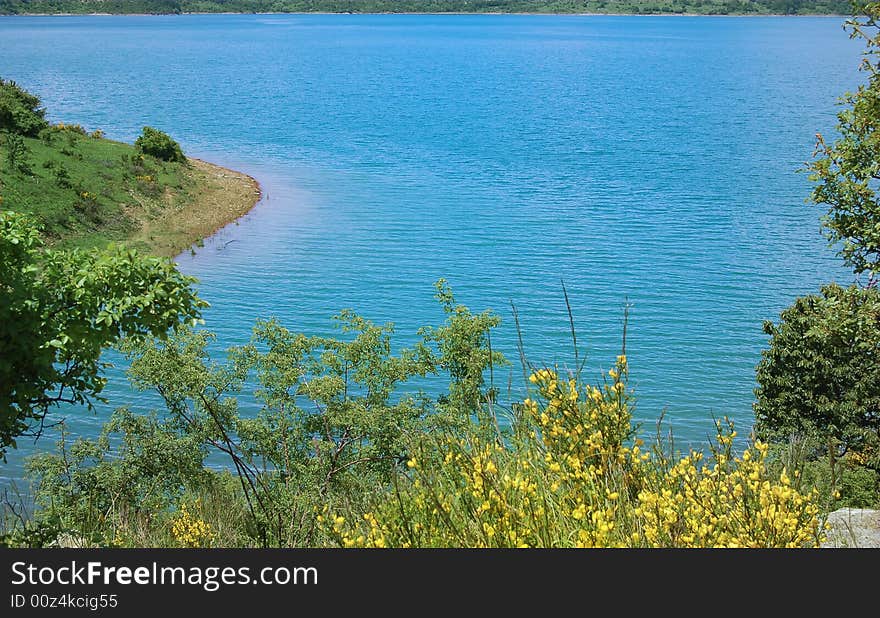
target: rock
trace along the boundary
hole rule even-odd
[[[842,508],[829,514],[827,522],[832,527],[827,533],[827,541],[821,546],[828,548],[880,548],[880,510]]]
[[[48,547],[71,548],[75,548],[80,549],[97,547],[95,545],[83,537],[64,532],[59,535],[55,540],[48,545]]]

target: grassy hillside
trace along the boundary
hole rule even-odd
[[[117,14],[136,13],[168,14],[233,12],[242,13],[297,12],[364,13],[454,12],[475,13],[509,12],[540,13],[623,13],[646,14],[681,13],[706,14],[849,14],[852,6],[848,0],[0,0],[0,14],[49,13],[113,13]]]
[[[5,208],[29,214],[42,223],[48,239],[83,246],[100,244],[108,240],[125,240],[137,232],[139,219],[152,216],[188,197],[192,187],[182,164],[150,161],[138,154],[132,146],[80,133],[76,129],[59,125],[44,132],[43,138],[23,138],[26,152],[22,167],[10,166],[8,159],[8,145],[4,143],[4,168],[0,179]]]
[[[60,124],[43,130],[38,138],[6,135],[0,137],[0,208],[29,214],[41,224],[47,241],[60,246],[88,247],[120,242],[161,255],[173,255],[247,211],[258,198],[255,183],[246,176],[194,160],[171,162],[140,153],[134,146],[104,139],[99,132],[88,134],[80,127]],[[20,152],[9,157],[13,147]]]

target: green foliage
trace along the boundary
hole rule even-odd
[[[421,329],[416,345],[392,352],[392,325],[378,326],[347,310],[335,317],[342,338],[313,337],[289,331],[275,321],[258,321],[249,344],[229,349],[226,362],[214,361],[208,351],[213,335],[183,328],[165,340],[133,339],[123,347],[132,360],[130,376],[136,388],[154,390],[164,399],[165,411],[144,416],[121,409],[97,439],[81,440],[31,460],[39,509],[30,521],[9,531],[6,544],[149,546],[516,546],[813,546],[821,541],[817,493],[801,486],[799,472],[766,465],[767,445],[756,441],[740,456],[731,450],[735,432],[721,424],[711,459],[701,467],[702,453],[668,453],[659,437],[653,451],[644,452],[631,421],[632,394],[627,387],[628,365],[624,354],[596,386],[586,385],[575,375],[543,368],[531,376],[530,398],[501,407],[491,384],[477,378],[504,360],[491,350],[489,332],[499,321],[489,312],[474,314],[456,301],[442,280],[437,295],[447,319],[439,326]],[[431,392],[449,392],[434,400],[409,382],[441,379]],[[500,423],[496,414],[509,409],[508,423]],[[214,471],[225,457],[227,473]]]
[[[803,470],[802,480],[818,488],[826,505],[866,506],[880,500],[880,303],[880,293],[875,286],[880,260],[880,205],[876,192],[880,169],[880,134],[876,130],[880,121],[880,68],[875,59],[880,43],[875,20],[880,14],[880,3],[854,3],[855,18],[847,22],[852,38],[863,38],[867,45],[861,69],[868,73],[868,83],[841,99],[849,107],[838,114],[840,138],[831,145],[819,134],[816,152],[820,157],[808,165],[811,180],[818,183],[811,192],[811,201],[829,206],[822,220],[825,236],[856,274],[868,273],[868,287],[825,285],[820,294],[801,297],[781,314],[778,326],[765,321],[764,332],[772,337],[757,368],[756,430],[759,436],[785,446],[783,460],[790,469]]]
[[[181,163],[187,161],[178,143],[165,133],[154,128],[145,126],[142,131],[142,135],[137,138],[135,142],[135,146],[140,152],[154,157],[163,161]]]
[[[51,546],[61,537],[65,534],[60,524],[48,517],[28,518],[24,513],[5,505],[0,522],[0,548],[41,548]]]
[[[874,470],[864,465],[867,458],[863,452],[850,451],[842,457],[835,457],[827,454],[827,444],[817,438],[800,435],[791,435],[787,441],[780,440],[775,443],[771,452],[772,466],[777,472],[784,468],[788,470],[797,471],[796,484],[797,488],[815,488],[818,493],[817,502],[822,505],[824,511],[829,512],[842,507],[861,508],[880,508],[880,475]]]
[[[116,248],[84,252],[47,249],[42,247],[37,230],[24,215],[3,211],[0,216],[0,398],[0,454],[15,444],[15,440],[34,420],[41,421],[51,406],[64,402],[91,405],[92,399],[99,396],[105,384],[100,359],[101,350],[125,337],[163,336],[167,330],[184,322],[195,322],[206,304],[197,297],[191,287],[194,279],[184,276],[166,259],[141,257],[135,251]]]
[[[880,35],[876,21],[880,14],[880,2],[856,5],[856,11],[866,16],[848,21],[852,38],[862,38],[867,42],[861,69],[869,74],[867,84],[860,85],[856,92],[845,94],[840,103],[849,106],[838,114],[838,139],[830,144],[819,134],[816,152],[820,157],[809,165],[812,180],[818,183],[810,195],[813,202],[826,205],[828,209],[823,219],[825,234],[831,244],[839,247],[839,254],[857,274],[867,272],[871,281],[880,274],[880,199],[877,192],[880,175],[880,66],[876,59],[880,46]]]
[[[7,134],[0,136],[0,191],[3,197],[3,208],[30,215],[40,225],[44,239],[57,247],[89,247],[106,246],[109,242],[128,243],[140,249],[148,248],[143,244],[134,244],[131,239],[138,236],[143,226],[152,225],[153,234],[163,232],[152,223],[166,212],[186,207],[192,203],[198,187],[186,164],[166,162],[139,154],[133,146],[86,135],[80,126],[58,124],[42,131],[38,139]],[[20,147],[10,155],[10,141],[23,143],[25,156]],[[10,157],[16,161],[15,169],[10,166]],[[23,173],[19,161],[28,169]]]
[[[470,406],[486,397],[482,381],[467,373],[488,359],[485,343],[488,330],[498,322],[488,313],[473,317],[464,307],[443,306],[451,312],[446,325],[424,333],[424,340],[414,347],[391,354],[392,325],[378,326],[347,310],[334,318],[346,340],[293,334],[275,321],[257,322],[251,344],[231,350],[227,365],[210,364],[206,350],[210,336],[207,332],[183,333],[163,343],[146,343],[127,347],[132,357],[131,375],[135,387],[156,389],[164,399],[168,413],[184,433],[195,437],[207,448],[228,457],[240,480],[241,496],[248,505],[256,541],[262,545],[296,545],[316,543],[315,508],[328,502],[359,503],[378,486],[387,484],[395,467],[405,456],[404,434],[467,418],[474,411]],[[417,392],[407,395],[395,391],[414,376],[422,377],[453,367],[453,395],[436,415],[427,397]],[[236,396],[252,372],[260,383],[254,394],[263,407],[255,419],[240,416]],[[452,303],[452,296],[444,286],[444,300]]]
[[[765,332],[771,336],[769,348],[763,351],[757,371],[756,429],[761,436],[787,436],[792,433],[817,437],[823,445],[834,444],[838,456],[850,450],[866,454],[871,467],[880,469],[877,446],[880,426],[880,291],[853,286],[845,288],[832,284],[822,288],[821,294],[798,298],[792,306],[783,311],[779,324],[764,323]]]
[[[166,404],[161,416],[141,417],[122,410],[97,440],[79,440],[67,451],[37,458],[31,468],[38,481],[40,512],[66,533],[106,545],[115,536],[146,542],[138,530],[149,530],[155,544],[230,543],[263,546],[321,545],[327,541],[314,516],[328,503],[358,509],[380,488],[387,488],[407,455],[410,436],[437,431],[459,431],[481,417],[474,407],[484,408],[491,401],[490,390],[473,374],[484,362],[504,360],[488,350],[488,330],[499,322],[489,311],[476,316],[457,304],[443,282],[438,285],[447,315],[444,325],[422,331],[422,338],[412,347],[392,352],[392,325],[376,325],[348,310],[334,318],[342,337],[313,337],[291,332],[273,320],[257,322],[251,343],[230,349],[226,363],[213,362],[207,350],[214,337],[206,331],[181,329],[166,339],[128,339],[122,348],[131,358],[130,377],[135,388],[155,390]],[[416,388],[403,389],[409,381],[449,372],[451,394],[436,402]],[[225,461],[234,476],[235,485],[202,467],[206,460]],[[205,510],[216,501],[220,487],[227,507],[211,515]],[[227,510],[237,514],[234,532],[224,518]],[[241,410],[245,401],[259,403],[259,412]],[[148,522],[144,513],[156,515]]]
[[[505,366],[507,362],[501,354],[491,348],[491,330],[500,324],[500,318],[488,310],[474,316],[466,306],[457,303],[445,279],[440,279],[435,285],[437,292],[435,296],[448,318],[440,328],[425,327],[419,331],[427,343],[433,343],[440,349],[438,368],[449,373],[450,378],[449,395],[441,400],[441,407],[447,404],[453,415],[461,416],[462,411],[467,415],[477,414],[484,410],[483,404],[493,402],[498,393],[493,385],[484,393],[486,371],[492,371],[494,367]]]
[[[48,126],[45,120],[45,110],[40,107],[40,101],[38,97],[24,90],[13,81],[0,78],[0,130],[19,135],[34,137],[38,135],[40,131]]]
[[[69,172],[62,164],[57,166],[53,165],[48,168],[54,170],[54,180],[58,187],[64,189],[70,189],[72,185]]]
[[[30,169],[27,158],[28,150],[24,140],[21,136],[14,133],[7,133],[2,136],[5,150],[6,150],[6,157],[7,169],[13,172],[29,173]]]
[[[50,521],[57,530],[96,544],[111,545],[118,529],[125,521],[142,522],[181,497],[187,488],[204,486],[210,482],[209,473],[203,467],[204,454],[192,437],[178,435],[165,421],[159,421],[155,416],[135,415],[124,408],[115,413],[96,440],[79,439],[70,444],[64,432],[54,452],[37,455],[28,462],[28,471],[40,480],[33,495],[39,508],[37,523],[44,525]],[[107,521],[108,512],[117,519]]]

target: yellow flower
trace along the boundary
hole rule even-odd
[[[173,520],[171,528],[172,534],[176,541],[185,547],[203,547],[208,545],[213,538],[210,524],[199,518],[194,517],[190,512],[187,504],[182,502],[178,516]],[[194,503],[194,508],[200,508],[201,504],[198,498]]]

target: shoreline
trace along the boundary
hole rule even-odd
[[[131,238],[131,242],[148,246],[151,253],[164,257],[175,258],[188,250],[193,250],[193,246],[218,232],[247,214],[262,200],[263,194],[259,181],[248,174],[193,157],[187,157],[195,187],[194,197],[183,206],[168,212],[145,225]]]
[[[717,18],[768,17],[803,18],[807,17],[852,18],[851,14],[821,13],[789,14],[771,13],[729,13],[725,14],[707,13],[620,13],[608,12],[604,13],[588,12],[432,12],[328,12],[324,11],[300,12],[248,12],[212,11],[206,12],[157,13],[108,13],[104,12],[84,13],[28,13],[0,14],[0,18],[9,17],[95,17],[99,16],[108,17],[134,16],[139,17],[167,17],[221,15],[241,15],[264,16],[287,15],[301,16],[316,15],[381,16],[399,15],[434,16],[476,16],[480,15],[501,16],[509,15],[526,16],[561,16],[584,17],[612,16],[619,17],[713,17]]]

